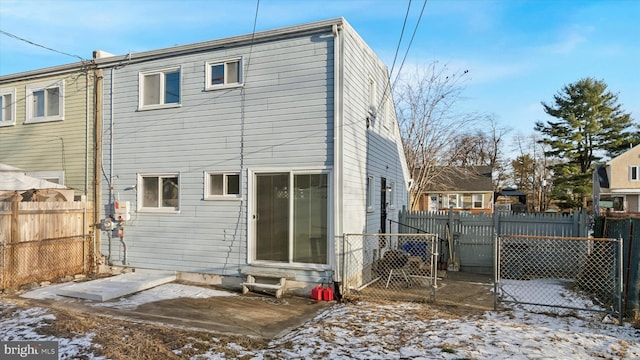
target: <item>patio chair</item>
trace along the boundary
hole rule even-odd
[[[400,250],[387,250],[384,255],[382,260],[384,268],[388,271],[387,275],[387,279],[385,288],[389,288],[388,287],[393,276],[401,277],[407,283],[407,287],[411,287],[412,283],[410,279],[405,270],[409,258],[407,254]]]

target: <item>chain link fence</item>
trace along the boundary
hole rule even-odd
[[[434,301],[437,285],[437,266],[438,247],[437,236],[433,234],[346,234],[343,240],[343,297],[355,299],[365,298],[373,300],[432,301]]]
[[[494,307],[511,303],[524,305],[530,310],[535,311],[539,307],[620,314],[622,293],[621,272],[622,241],[614,239],[536,236],[518,235],[502,235],[497,238],[495,249],[495,269],[496,279],[494,285]]]
[[[36,282],[57,280],[66,276],[89,273],[91,269],[93,248],[90,236],[78,236],[66,238],[3,244],[0,245],[0,289],[15,289],[23,285]]]

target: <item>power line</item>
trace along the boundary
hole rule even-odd
[[[47,50],[61,54],[80,59],[83,63],[87,60],[77,55],[75,55],[54,49],[28,40],[20,37],[16,35],[0,30],[0,33],[7,36],[27,43],[37,47],[43,48]]]
[[[392,89],[393,89],[406,60],[413,41],[415,37],[416,33],[422,17],[428,0],[424,0],[423,6],[420,13],[419,17],[415,26],[414,31],[411,38],[400,67],[397,74],[395,79],[392,85]]]
[[[397,47],[395,53],[394,58],[391,69],[389,73],[388,81],[386,82],[385,87],[385,88],[382,93],[383,94],[382,98],[384,99],[386,91],[390,84],[391,75],[392,75],[394,70],[397,58],[403,37],[410,10],[411,4],[411,0],[409,0],[401,32]]]

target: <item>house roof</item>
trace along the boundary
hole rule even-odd
[[[472,167],[456,168],[448,173],[452,174],[448,176],[449,184],[446,185],[444,191],[460,191],[493,192],[492,174],[492,168],[489,166],[470,166]]]
[[[225,38],[158,49],[149,51],[113,56],[107,52],[99,50],[94,51],[94,59],[24,72],[0,76],[0,83],[16,80],[41,76],[81,69],[89,65],[93,65],[99,68],[106,68],[118,65],[135,63],[173,56],[238,46],[285,38],[295,35],[310,34],[327,31],[331,31],[334,25],[340,27],[350,25],[343,17],[331,19],[276,29]]]
[[[506,187],[508,188],[504,188],[500,191],[495,193],[497,194],[495,195],[502,196],[526,196],[526,194],[514,188]]]

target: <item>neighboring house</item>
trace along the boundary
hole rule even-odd
[[[407,205],[409,177],[391,96],[388,69],[344,19],[338,19],[122,56],[109,56],[97,51],[96,65],[104,71],[103,104],[103,166],[105,173],[102,190],[105,216],[129,213],[130,219],[124,223],[124,243],[102,241],[102,253],[118,265],[126,258],[127,265],[140,268],[179,271],[185,276],[193,273],[204,274],[216,281],[242,277],[246,271],[286,271],[304,286],[337,279],[343,233],[393,232],[389,219],[397,220],[398,210]]]
[[[94,161],[96,157],[95,150],[94,116],[95,109],[93,104],[95,75],[90,62],[83,62],[8,75],[0,76],[0,102],[2,110],[0,114],[0,162],[22,169],[27,175],[63,185],[74,190],[75,200],[85,199],[92,200],[95,170]]]
[[[445,175],[446,179],[438,184],[438,188],[425,191],[420,206],[420,211],[440,211],[452,209],[457,212],[462,211],[473,213],[492,213],[494,196],[492,180],[492,170],[490,166],[473,166],[464,168],[456,168],[455,171],[442,171],[441,173],[450,175]]]
[[[594,201],[594,209],[599,209],[602,213],[603,211],[624,212],[640,212],[640,144],[636,146],[609,161],[605,164],[596,166],[594,173],[593,189]]]

